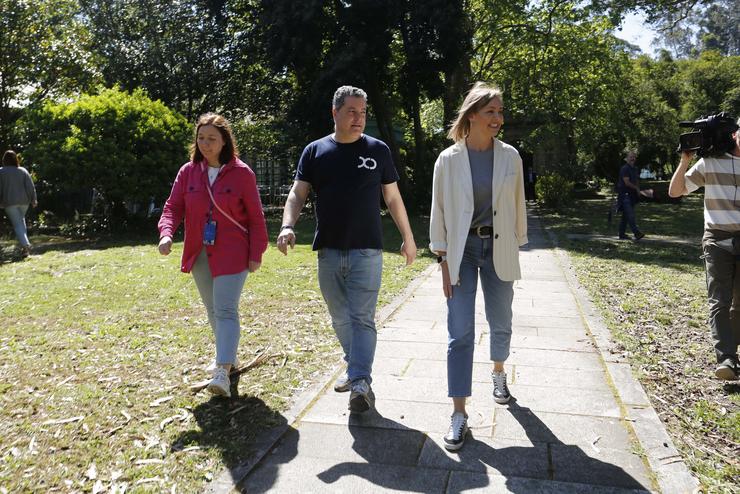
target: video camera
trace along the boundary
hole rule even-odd
[[[725,112],[720,113],[706,117],[702,116],[698,119],[694,121],[683,121],[679,123],[679,127],[692,127],[692,132],[683,133],[679,137],[679,143],[678,152],[689,151],[696,151],[697,155],[701,157],[708,156],[720,156],[734,148],[735,144],[732,138],[732,133],[739,129],[733,118]]]

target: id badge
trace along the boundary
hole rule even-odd
[[[204,229],[203,238],[203,244],[206,245],[211,246],[215,244],[216,234],[216,226],[217,226],[215,221],[211,220],[206,222]]]

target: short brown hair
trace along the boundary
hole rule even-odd
[[[224,141],[224,145],[219,156],[219,160],[221,164],[229,163],[234,157],[238,156],[238,149],[232,131],[230,124],[226,118],[220,115],[213,113],[207,113],[200,116],[195,127],[194,140],[190,149],[192,162],[199,162],[205,159],[197,145],[197,141],[199,129],[203,126],[208,125],[214,126],[220,133]]]
[[[497,98],[503,101],[502,92],[498,87],[490,85],[484,82],[476,82],[466,96],[448,133],[448,137],[456,142],[462,141],[469,133],[470,129],[470,125],[469,116],[485,107],[492,99]]]
[[[8,166],[12,166],[17,167],[19,166],[19,161],[16,153],[12,150],[7,150],[4,154],[2,160],[2,167]]]

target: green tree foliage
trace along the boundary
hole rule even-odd
[[[191,120],[203,112],[218,109],[227,75],[230,37],[227,32],[228,18],[224,0],[181,0],[172,2],[155,0],[79,0],[94,40],[95,49],[101,60],[101,70],[107,86],[118,85],[125,90],[144,89],[154,98],[183,113]]]
[[[114,218],[124,215],[124,202],[147,204],[153,198],[158,202],[166,198],[179,166],[187,160],[187,145],[190,135],[190,126],[184,117],[166,107],[162,102],[150,100],[141,89],[130,94],[117,89],[108,89],[97,95],[85,96],[71,103],[46,103],[40,108],[28,114],[25,119],[25,132],[28,145],[24,157],[48,188],[56,190],[97,190],[112,207],[111,211]]]
[[[12,136],[15,122],[21,117],[24,108],[36,104],[47,96],[65,95],[87,86],[94,78],[95,73],[93,60],[88,48],[90,41],[85,27],[77,16],[79,8],[75,0],[0,0],[0,148],[17,145]]]
[[[720,111],[726,111],[735,116],[740,116],[740,56],[724,57],[715,51],[707,51],[702,53],[698,59],[681,61],[682,73],[682,117],[689,119],[698,118],[699,115],[706,115]]]
[[[573,199],[574,183],[568,180],[564,177],[556,173],[552,173],[539,177],[535,186],[537,198],[540,203],[547,207],[555,209],[559,209],[571,203]]]

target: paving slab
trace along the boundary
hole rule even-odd
[[[643,494],[650,491],[643,490],[626,489],[588,484],[565,482],[508,476],[483,474],[467,472],[453,471],[450,477],[447,492],[452,493],[501,493],[524,494]]]
[[[518,476],[547,479],[549,465],[547,447],[546,443],[533,443],[529,441],[522,441],[503,439],[499,440],[477,437],[472,434],[466,441],[465,446],[456,452],[449,452],[444,449],[441,438],[430,437],[424,446],[419,461],[420,466],[438,469],[451,470],[458,470],[510,476]]]
[[[373,372],[374,409],[363,415],[351,415],[347,408],[349,393],[335,393],[330,383],[345,367],[339,362],[322,387],[317,385],[310,396],[299,397],[300,408],[287,413],[285,433],[258,457],[231,471],[237,489],[246,492],[311,493],[344,492],[482,492],[606,494],[691,492],[697,484],[682,462],[629,365],[609,355],[612,341],[596,309],[589,303],[562,254],[551,246],[535,218],[530,224],[531,245],[521,253],[523,279],[514,284],[512,346],[505,366],[513,399],[507,406],[494,403],[491,395],[489,333],[482,294],[477,298],[472,393],[467,405],[471,432],[460,452],[446,452],[442,439],[448,428],[452,407],[447,392],[447,305],[441,294],[441,273],[433,266],[380,314],[379,333]],[[230,492],[227,482],[221,481],[211,492]]]
[[[631,447],[631,438],[621,418],[592,416],[546,412],[534,412],[530,409],[507,407],[495,408],[493,423],[493,437],[522,440],[527,439],[534,441],[555,444],[577,445],[584,449],[598,452],[603,449],[614,449],[624,451],[629,451]]]
[[[392,429],[409,429],[422,430],[429,434],[444,435],[449,427],[451,413],[449,403],[435,403],[393,400],[377,398],[375,404],[375,411],[360,415],[350,414],[347,408],[348,394],[328,394],[321,397],[303,417],[302,422],[322,423],[348,426],[357,426]],[[469,426],[477,437],[491,437],[494,423],[494,409],[493,404],[469,410]]]
[[[291,459],[269,456],[237,487],[244,492],[253,493],[317,494],[332,493],[342,494],[355,493],[409,492],[445,494],[450,472],[436,469],[370,463],[362,461],[352,462],[306,457],[296,457]]]

